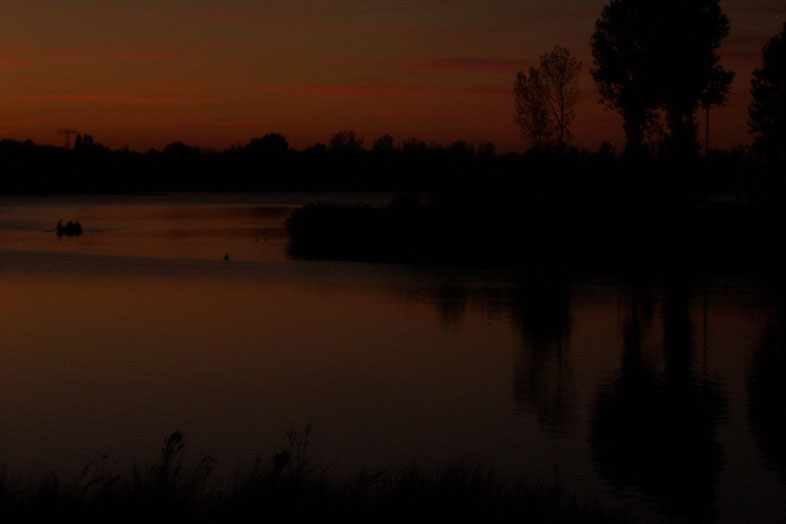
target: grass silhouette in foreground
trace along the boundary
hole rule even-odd
[[[427,469],[412,466],[395,471],[386,470],[360,474],[340,480],[331,479],[326,469],[313,464],[307,455],[311,432],[308,425],[303,432],[289,431],[288,446],[268,459],[258,458],[250,468],[223,482],[212,480],[211,473],[215,460],[207,456],[191,469],[184,468],[183,457],[186,441],[179,430],[166,437],[159,461],[146,468],[136,468],[124,474],[108,473],[95,464],[88,465],[76,481],[66,483],[53,474],[36,482],[11,478],[3,471],[0,475],[0,517],[5,522],[39,518],[78,519],[82,521],[137,521],[150,518],[184,521],[220,521],[250,518],[278,521],[315,521],[335,517],[344,521],[398,521],[416,516],[444,521],[513,521],[560,523],[585,522],[627,522],[622,517],[578,502],[558,486],[537,485],[520,480],[505,481],[478,466],[472,467],[461,463],[446,467]]]

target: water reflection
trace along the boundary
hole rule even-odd
[[[571,321],[571,287],[566,281],[558,279],[540,279],[519,285],[509,305],[511,316],[521,333],[522,347],[515,364],[513,387],[514,400],[521,409],[536,414],[540,427],[552,435],[566,435],[575,416],[577,403],[574,372],[568,356]]]
[[[768,466],[774,467],[782,481],[786,483],[786,379],[786,304],[786,290],[781,290],[777,300],[775,312],[759,342],[754,349],[752,359],[747,378],[748,408],[748,419],[751,429],[757,440],[760,452]]]
[[[540,428],[552,436],[565,436],[569,434],[579,406],[574,370],[569,353],[569,338],[571,326],[572,288],[570,281],[558,276],[539,275],[535,277],[519,276],[515,284],[501,287],[475,285],[455,279],[422,289],[407,289],[401,290],[409,299],[428,301],[444,326],[456,330],[474,307],[484,311],[489,321],[496,321],[504,317],[510,320],[520,337],[520,348],[514,366],[512,393],[518,414],[526,413],[535,415]]]
[[[469,292],[467,287],[453,284],[449,285],[442,284],[436,287],[433,291],[435,306],[441,320],[446,326],[458,326],[461,322],[467,310],[469,298]]]
[[[288,260],[284,253],[287,200],[265,209],[260,195],[235,201],[199,195],[182,201],[145,203],[125,197],[110,201],[0,206],[0,372],[0,457],[21,468],[84,467],[93,448],[127,461],[176,427],[227,462],[278,447],[281,430],[311,421],[318,430],[318,459],[338,464],[342,472],[425,457],[437,462],[467,455],[507,474],[549,479],[556,470],[566,488],[586,497],[605,497],[650,522],[654,501],[677,520],[716,518],[721,522],[781,522],[786,514],[786,384],[786,300],[782,300],[767,323],[761,296],[772,292],[743,281],[719,279],[708,294],[690,282],[631,281],[621,287],[615,278],[593,280],[514,272]],[[53,229],[58,217],[81,220],[86,234],[58,242]],[[728,398],[732,406],[747,406],[747,411],[729,410],[729,423],[720,424]],[[702,364],[702,347],[711,349],[712,374]],[[713,376],[722,374],[728,393]]]
[[[591,416],[589,437],[593,459],[601,476],[618,489],[634,488],[653,500],[668,514],[696,520],[709,519],[715,515],[715,490],[718,476],[723,465],[723,451],[717,439],[717,423],[725,410],[726,394],[717,381],[709,378],[705,372],[696,370],[693,364],[694,330],[690,312],[693,290],[688,282],[670,282],[665,285],[662,306],[663,336],[663,367],[660,371],[654,359],[649,359],[645,347],[649,332],[654,330],[653,314],[655,299],[651,288],[645,284],[632,284],[627,291],[627,311],[622,334],[622,364],[615,376],[597,389]]]

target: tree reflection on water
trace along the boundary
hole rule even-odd
[[[715,489],[718,475],[723,465],[723,451],[717,440],[716,427],[726,408],[726,393],[717,381],[696,370],[693,364],[694,332],[690,311],[692,287],[688,282],[666,282],[662,307],[663,335],[663,367],[661,372],[645,355],[644,342],[653,327],[654,296],[649,286],[635,285],[630,286],[627,316],[624,323],[622,365],[614,377],[597,388],[591,417],[590,440],[592,457],[601,476],[618,489],[633,488],[654,501],[666,513],[691,519],[711,518],[715,513]]]
[[[522,336],[522,348],[516,360],[513,387],[514,399],[520,409],[536,414],[539,425],[551,435],[566,435],[575,417],[578,404],[574,373],[568,354],[571,323],[571,287],[564,279],[545,279],[519,284],[510,303],[510,313]]]
[[[777,293],[775,312],[758,344],[754,349],[747,377],[748,409],[748,419],[751,429],[757,440],[760,452],[768,466],[775,468],[781,480],[786,483],[786,379],[786,308],[786,290],[780,289]]]

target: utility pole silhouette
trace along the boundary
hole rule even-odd
[[[57,131],[59,135],[60,134],[63,134],[65,137],[65,148],[68,149],[70,148],[70,137],[71,135],[76,133],[77,131],[72,129],[66,128],[62,128]]]

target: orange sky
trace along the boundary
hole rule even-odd
[[[603,139],[621,146],[622,134],[618,117],[597,104],[597,94],[589,74],[591,59],[589,39],[605,0],[428,0],[412,1],[390,0],[283,1],[275,0],[69,0],[4,0],[0,28],[0,138],[31,139],[43,143],[63,143],[56,129],[70,126],[109,146],[144,150],[177,140],[218,150],[269,132],[282,132],[296,148],[327,141],[338,130],[353,129],[369,143],[386,132],[400,140],[410,137],[445,143],[460,139],[494,142],[501,151],[524,149],[527,144],[514,125],[512,85],[517,71],[528,67],[557,43],[569,48],[584,64],[581,80],[583,91],[574,127],[576,145],[595,149]],[[760,63],[762,45],[779,31],[786,17],[786,1],[726,0],[721,2],[733,28],[722,49],[723,63],[737,73],[729,105],[713,112],[713,146],[724,147],[750,143],[746,124],[751,70]]]

